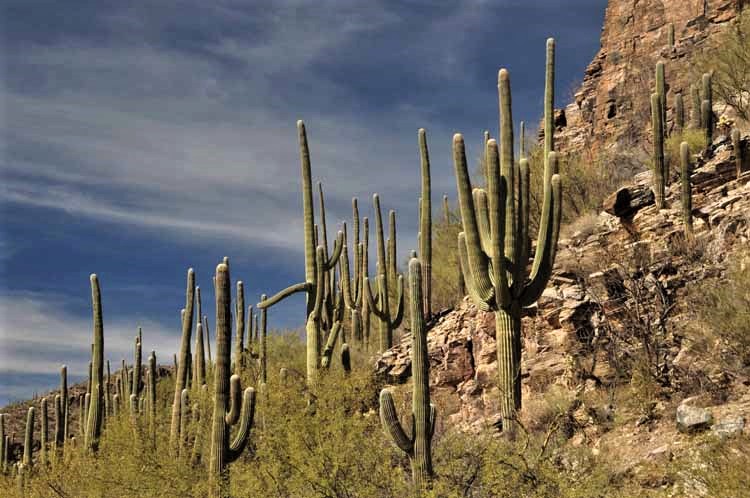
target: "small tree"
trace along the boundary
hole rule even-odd
[[[698,74],[712,72],[712,90],[715,96],[729,106],[745,121],[750,121],[750,10],[744,9],[730,25],[715,39],[715,43],[696,55],[694,67]]]

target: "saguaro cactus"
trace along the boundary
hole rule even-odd
[[[688,239],[692,238],[693,233],[692,212],[692,193],[690,175],[690,167],[689,146],[687,142],[682,142],[680,146],[681,170],[681,196],[683,216],[685,231],[685,237]]]
[[[413,425],[411,437],[407,436],[399,421],[391,392],[384,388],[380,394],[380,416],[383,428],[397,446],[410,457],[416,497],[420,496],[433,474],[431,455],[431,442],[435,427],[436,413],[435,407],[430,402],[429,379],[429,361],[427,347],[427,334],[423,312],[421,295],[423,286],[420,261],[413,257],[409,263],[410,314],[411,318],[412,346],[411,352],[412,358],[413,385],[412,414]]]
[[[240,400],[241,387],[239,375],[230,375],[231,325],[231,286],[228,266],[223,263],[217,266],[215,279],[216,293],[216,362],[214,370],[214,393],[209,466],[209,488],[211,498],[223,498],[225,472],[226,466],[238,458],[247,445],[255,409],[255,389],[247,387]],[[230,427],[239,422],[239,430],[230,444]]]
[[[712,84],[712,77],[710,73],[705,73],[702,77],[702,91],[701,114],[701,123],[705,131],[706,139],[706,147],[710,146],[713,140],[713,130],[714,126],[713,113]]]
[[[486,154],[489,166],[489,192],[472,188],[468,173],[463,135],[455,134],[453,142],[453,152],[463,229],[458,238],[458,245],[462,269],[469,294],[480,309],[495,311],[499,383],[501,394],[500,408],[505,430],[512,434],[516,411],[521,407],[520,355],[521,351],[521,309],[535,302],[543,291],[550,276],[555,257],[561,214],[561,191],[560,178],[557,174],[557,155],[553,152],[554,52],[554,39],[548,39],[547,46],[544,125],[545,135],[544,195],[535,255],[530,273],[526,273],[530,254],[529,233],[529,175],[528,160],[521,160],[517,166],[513,157],[513,127],[509,72],[501,68],[498,78],[500,109],[500,152],[496,140],[488,141]],[[521,194],[516,203],[516,190]]]
[[[175,387],[175,391],[173,399],[170,432],[170,444],[174,450],[176,450],[178,441],[180,425],[181,409],[181,394],[187,383],[189,361],[190,343],[194,313],[195,281],[195,275],[194,270],[190,268],[187,274],[186,303],[185,310],[181,320],[182,328],[182,335],[180,353],[176,368]]]
[[[733,149],[735,160],[736,177],[739,179],[742,173],[743,161],[743,150],[741,140],[740,133],[738,129],[734,128],[731,132],[731,140],[733,145]]]
[[[420,218],[419,222],[420,226],[421,242],[420,247],[420,259],[423,265],[424,279],[423,297],[424,301],[423,306],[426,320],[430,320],[432,315],[431,304],[431,294],[432,248],[432,223],[431,190],[430,162],[426,136],[426,132],[422,127],[418,132],[418,137],[420,152],[421,174],[421,201]]]
[[[47,454],[49,437],[48,430],[48,423],[47,398],[42,398],[40,405],[40,410],[41,414],[40,421],[40,459],[41,463],[46,465],[48,462],[48,452]]]
[[[675,96],[674,106],[675,116],[675,127],[677,131],[681,133],[684,129],[685,125],[684,102],[682,93],[677,93]]]
[[[85,447],[89,450],[94,451],[98,449],[98,444],[101,431],[103,408],[103,328],[101,298],[99,282],[96,275],[92,274],[90,278],[91,284],[93,312],[93,333],[94,345],[92,359],[92,367],[91,390],[89,404],[87,410],[87,419],[85,435]]]
[[[391,237],[389,238],[390,254],[387,258],[385,247],[381,209],[378,194],[372,195],[376,219],[377,251],[377,282],[378,288],[377,297],[373,299],[373,294],[369,281],[369,272],[367,267],[363,267],[364,275],[364,295],[368,302],[368,307],[379,321],[379,351],[384,352],[392,346],[392,335],[393,329],[399,326],[403,317],[403,276],[397,275],[397,290],[395,303],[390,303],[391,299],[389,295],[389,281],[396,277],[395,246],[395,211],[390,211],[389,216]],[[391,304],[395,305],[396,309],[395,317],[391,315]]]
[[[62,364],[60,371],[60,385],[61,407],[61,419],[56,422],[56,444],[62,447],[65,441],[68,437],[69,405],[67,382],[67,366]]]
[[[343,244],[343,232],[339,231],[333,250],[328,258],[322,261],[321,269],[317,269],[317,250],[311,174],[310,155],[304,123],[300,119],[297,123],[301,161],[301,165],[305,259],[305,281],[288,287],[257,305],[260,310],[267,308],[298,292],[306,292],[306,315],[307,371],[308,383],[314,383],[320,363],[320,316],[313,315],[318,299],[317,292],[325,293],[325,282],[321,281],[319,286],[317,278],[325,279],[328,272],[333,269],[338,261]]]
[[[653,188],[655,196],[655,201],[657,209],[664,209],[664,204],[666,183],[668,175],[666,171],[666,163],[664,159],[664,140],[663,125],[660,100],[658,93],[653,93],[651,97],[651,107],[653,142]]]
[[[690,87],[692,103],[691,122],[691,127],[694,129],[699,129],[701,126],[702,120],[700,91],[697,85],[693,84]]]
[[[667,41],[668,45],[670,48],[674,48],[675,44],[675,31],[674,24],[670,22],[667,26]]]
[[[23,457],[22,462],[26,469],[30,469],[32,465],[33,445],[33,438],[35,414],[35,407],[29,407],[27,414],[27,418],[25,431]]]
[[[656,66],[656,86],[655,91],[658,95],[659,99],[659,107],[661,115],[663,137],[667,137],[666,98],[665,66],[662,61],[659,61]]]

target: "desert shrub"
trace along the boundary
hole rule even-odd
[[[714,95],[734,110],[740,117],[746,121],[750,120],[750,10],[744,9],[733,22],[729,23],[724,31],[713,39],[712,43],[703,50],[694,55],[692,64],[694,80],[697,81],[703,73],[713,72],[712,83],[712,90]]]
[[[705,130],[685,128],[682,132],[676,132],[667,138],[664,145],[665,151],[665,160],[667,161],[672,177],[678,177],[680,173],[680,146],[683,141],[688,142],[690,153],[695,154],[705,149],[706,145],[706,141]]]
[[[711,282],[702,282],[700,286],[691,286],[688,298],[690,308],[694,310],[694,319],[688,324],[686,337],[694,351],[712,358],[723,369],[730,372],[744,372],[750,365],[750,269],[747,264],[747,256],[740,252],[730,259],[736,262],[727,270],[725,277]]]

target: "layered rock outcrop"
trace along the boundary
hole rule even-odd
[[[666,64],[668,127],[673,126],[673,104],[676,93],[683,93],[687,117],[692,112],[689,88],[696,76],[690,62],[693,54],[700,50],[736,16],[747,0],[610,0],[606,9],[600,49],[586,70],[581,87],[576,93],[574,101],[559,112],[565,116],[557,121],[566,125],[557,129],[558,148],[571,151],[621,152],[628,151],[648,143],[650,111],[649,98],[654,86],[654,70],[657,60],[663,60]],[[668,42],[670,26],[674,27],[674,47]]]

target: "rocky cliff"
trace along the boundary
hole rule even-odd
[[[695,75],[690,66],[691,55],[700,50],[736,16],[747,0],[609,0],[601,37],[601,48],[586,70],[581,87],[576,93],[574,101],[558,112],[558,145],[567,150],[590,150],[619,153],[649,142],[645,138],[649,132],[649,97],[653,89],[655,63],[659,60],[665,61],[668,96],[668,127],[673,125],[673,106],[675,94],[682,93],[685,98],[686,114],[690,115],[691,110],[689,87]],[[674,45],[670,44],[669,33],[674,28]]]

